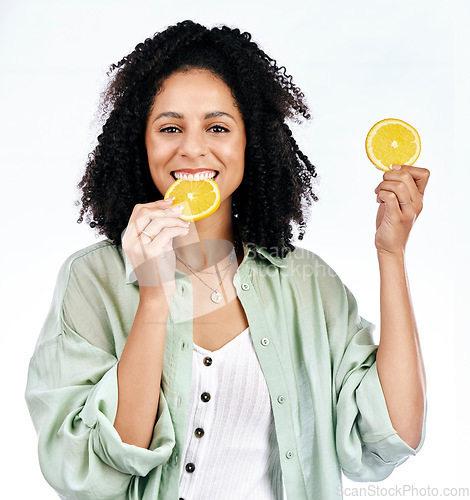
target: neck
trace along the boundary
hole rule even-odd
[[[237,252],[237,259],[239,264],[243,257],[243,248],[238,248],[236,241],[236,232],[232,223],[231,212],[225,213],[225,210],[219,210],[205,219],[191,223],[188,235],[174,239],[174,247],[179,257],[186,263],[195,269],[204,269],[226,260],[228,264],[233,249]]]

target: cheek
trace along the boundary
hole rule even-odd
[[[244,174],[245,162],[245,145],[243,141],[239,141],[236,146],[231,148],[230,153],[230,158],[227,162],[231,165],[230,172],[230,177],[233,184],[231,188],[236,189],[240,185],[243,179]]]
[[[155,140],[151,141],[146,141],[146,147],[148,160],[150,168],[153,172],[153,170],[157,171],[163,169],[166,163],[171,156],[171,152],[168,147],[163,142],[163,144],[158,141]]]
[[[245,165],[245,152],[246,142],[244,139],[242,142],[241,140],[237,151],[237,162],[239,166],[240,172],[240,183],[243,177]]]
[[[162,195],[162,197],[171,184],[171,180],[168,180],[165,175],[165,166],[169,158],[169,154],[164,147],[155,143],[155,141],[146,141],[146,146],[149,168],[152,179],[155,185]]]
[[[149,161],[156,161],[161,153],[161,147],[158,147],[158,145],[155,140],[146,140],[146,145],[147,153]]]
[[[224,155],[228,161],[234,166],[239,167],[244,167],[245,151],[245,141],[241,140],[237,141],[227,145],[224,149]]]

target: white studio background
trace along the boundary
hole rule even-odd
[[[464,126],[469,109],[469,2],[429,0],[363,0],[260,2],[241,0],[223,3],[210,1],[86,0],[0,0],[1,201],[3,214],[1,303],[4,323],[1,374],[4,396],[1,415],[4,487],[3,498],[48,499],[58,498],[41,476],[36,453],[36,436],[23,398],[29,359],[50,304],[60,264],[73,252],[98,241],[89,226],[75,224],[79,213],[73,202],[79,197],[76,187],[99,128],[94,119],[107,68],[148,37],[181,20],[192,19],[207,25],[226,24],[251,32],[256,42],[290,72],[307,97],[314,119],[295,130],[300,145],[318,169],[321,179],[317,190],[321,200],[313,207],[306,238],[300,244],[325,258],[356,296],[362,316],[379,325],[379,280],[374,238],[377,205],[374,190],[383,175],[367,159],[363,145],[369,128],[382,118],[395,117],[409,122],[420,132],[423,150],[416,164],[431,171],[423,212],[414,227],[407,248],[408,275],[426,364],[429,408],[426,443],[419,455],[408,460],[375,490],[375,497],[396,498],[396,489],[412,484],[425,499],[425,488],[461,487],[470,485],[464,461],[469,442],[464,419],[468,413],[468,328],[464,327],[463,314],[468,308],[465,281],[469,251],[468,222],[464,217],[464,202],[468,192],[468,157],[463,154],[469,136]],[[344,480],[344,488],[369,486]]]

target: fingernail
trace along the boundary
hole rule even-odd
[[[392,168],[394,170],[399,170],[401,169],[401,165],[392,165],[391,169]]]
[[[176,198],[174,197],[170,197],[163,200],[164,201],[172,201]]]
[[[171,210],[176,213],[182,212],[183,208],[183,206],[181,205],[176,205],[171,207]]]

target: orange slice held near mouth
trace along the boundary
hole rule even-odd
[[[375,124],[368,132],[365,145],[367,154],[372,163],[381,170],[386,171],[391,170],[391,165],[411,165],[416,161],[420,154],[421,148],[421,142],[418,132],[410,125],[402,120],[394,119],[384,119]]]
[[[179,217],[184,220],[191,222],[203,219],[215,212],[220,207],[221,195],[218,185],[211,179],[207,179],[194,181],[181,179],[176,180],[169,188],[165,194],[164,199],[174,197],[173,205],[181,204],[183,208],[182,214]]]

